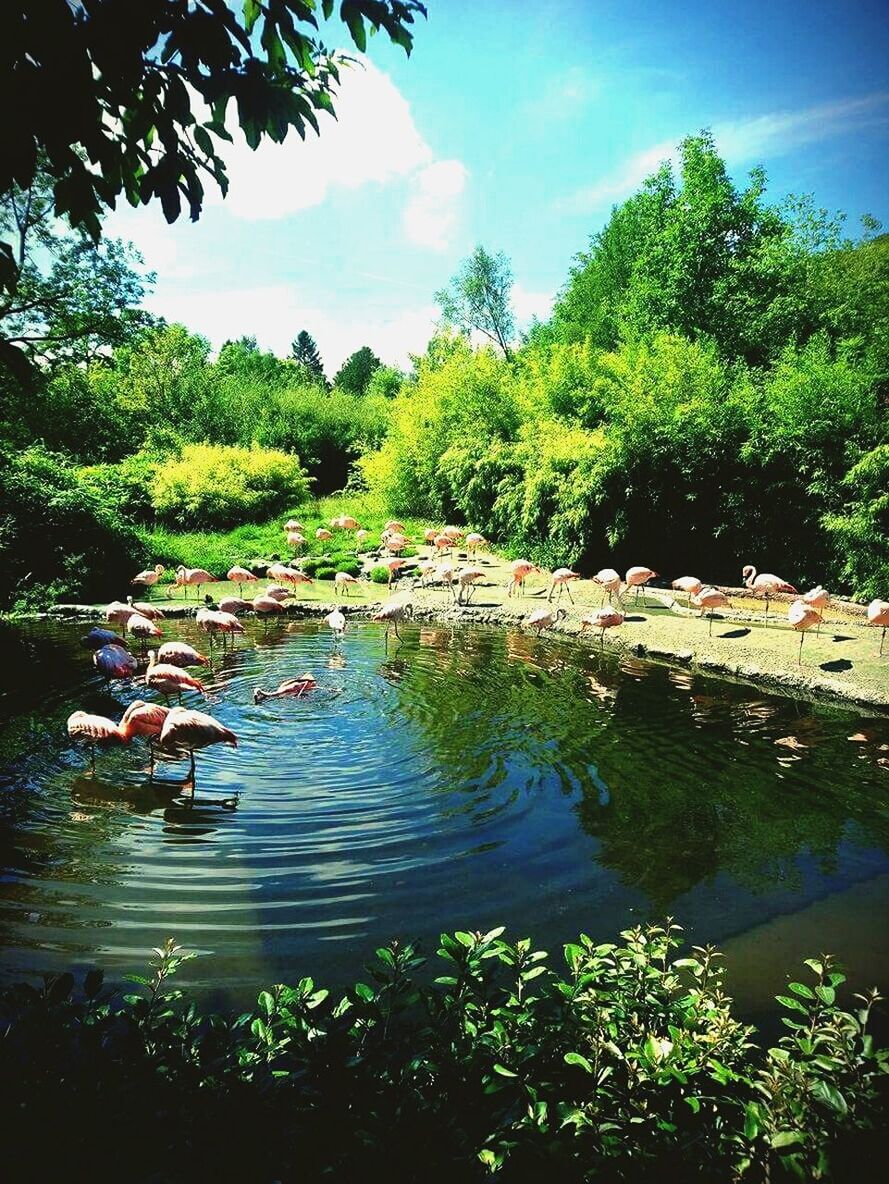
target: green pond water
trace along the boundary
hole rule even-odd
[[[38,622],[0,633],[0,930],[3,981],[73,966],[103,965],[111,977],[142,968],[148,949],[170,935],[203,955],[186,966],[182,979],[215,999],[246,999],[264,984],[309,974],[331,986],[356,978],[377,944],[392,936],[419,938],[428,953],[441,929],[507,927],[552,951],[582,930],[604,940],[632,923],[674,915],[695,942],[721,943],[729,956],[730,989],[748,1015],[762,1014],[802,957],[828,949],[841,956],[857,986],[889,982],[889,720],[865,712],[811,704],[549,638],[484,627],[405,624],[400,645],[373,623],[354,623],[340,644],[316,621],[247,624],[247,634],[205,673],[210,699],[187,698],[237,732],[241,745],[200,752],[194,804],[178,788],[186,764],[164,761],[150,783],[144,741],[100,752],[95,776],[64,730],[67,714],[78,708],[118,717],[133,697],[156,697],[142,686],[99,679],[80,643],[84,624]],[[253,704],[253,689],[312,669],[321,684],[312,696]],[[193,622],[169,621],[163,632],[207,649]]]

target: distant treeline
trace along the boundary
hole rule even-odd
[[[511,550],[545,562],[595,567],[642,563],[664,572],[735,583],[746,561],[800,583],[815,582],[862,597],[888,594],[889,570],[889,240],[869,218],[855,241],[842,236],[842,223],[805,200],[766,204],[764,175],[756,169],[743,191],[734,186],[708,134],[684,140],[677,170],[666,164],[613,214],[575,261],[550,319],[515,340],[508,261],[478,248],[439,298],[447,323],[406,375],[382,365],[369,346],[354,353],[330,382],[309,331],[300,331],[286,360],[261,350],[251,337],[228,342],[214,359],[207,340],[139,309],[146,282],[128,248],[59,231],[47,186],[0,200],[0,230],[15,238],[23,209],[28,209],[19,289],[0,308],[0,545],[0,607],[52,594],[91,595],[129,566],[147,559],[135,527],[217,530],[266,519],[306,497],[345,487],[366,488],[393,513],[469,523]]]

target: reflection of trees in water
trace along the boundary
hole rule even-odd
[[[814,858],[821,875],[831,875],[838,867],[840,844],[845,840],[889,850],[889,819],[875,806],[880,771],[871,763],[863,777],[845,736],[851,724],[846,714],[789,700],[763,697],[738,686],[590,651],[579,658],[569,643],[485,630],[451,631],[424,628],[408,636],[405,649],[414,653],[400,687],[399,712],[423,729],[448,772],[447,785],[473,794],[524,773],[524,792],[536,792],[555,781],[564,793],[578,794],[577,817],[584,831],[599,841],[598,861],[648,896],[654,909],[663,910],[694,886],[724,871],[754,891],[797,888],[801,882],[800,857]],[[790,751],[775,741],[793,736],[801,746]]]

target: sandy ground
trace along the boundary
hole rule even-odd
[[[805,634],[800,661],[799,635],[786,623],[787,606],[794,598],[788,595],[772,601],[768,608],[741,589],[726,589],[731,605],[715,614],[712,622],[685,606],[685,596],[659,587],[627,594],[624,603],[626,618],[622,626],[605,632],[581,628],[581,617],[603,604],[602,591],[589,580],[577,580],[560,596],[557,588],[552,604],[567,611],[554,626],[554,632],[575,635],[584,646],[621,647],[635,655],[738,678],[757,685],[779,687],[813,698],[843,699],[880,708],[889,708],[889,638],[880,658],[880,630],[867,625],[861,606],[838,602],[827,609],[818,635],[814,629]],[[481,554],[473,561],[486,575],[475,586],[468,605],[456,605],[451,591],[444,586],[423,588],[410,576],[417,563],[427,555],[425,547],[416,559],[408,560],[400,580],[392,584],[391,595],[412,602],[417,617],[521,625],[534,609],[547,604],[548,573],[530,575],[523,595],[508,598],[509,562],[491,553]],[[239,595],[237,587],[225,582],[190,589],[188,597],[171,597],[172,588],[165,585],[137,595],[136,600],[149,598],[173,617],[193,610],[207,596]],[[330,581],[317,581],[312,586],[300,585],[287,610],[294,615],[327,612],[336,599]],[[363,580],[339,601],[345,611],[367,616],[390,595],[386,587]],[[99,616],[101,606],[59,606],[52,613]],[[248,599],[266,586],[265,580],[243,586]],[[367,570],[377,561],[369,559]]]

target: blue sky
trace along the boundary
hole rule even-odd
[[[865,211],[889,223],[889,31],[885,3],[763,0],[668,3],[663,0],[514,1],[428,0],[429,21],[419,22],[411,58],[379,37],[371,40],[366,67],[348,72],[336,125],[329,121],[319,142],[303,144],[295,135],[252,154],[244,145],[232,153],[230,197],[210,200],[200,223],[167,227],[157,210],[123,210],[109,218],[109,232],[133,239],[159,277],[149,307],[208,336],[217,348],[228,335],[255,334],[262,346],[284,353],[300,328],[314,333],[330,374],[353,349],[368,343],[388,362],[401,363],[425,345],[437,315],[433,296],[478,241],[512,259],[519,319],[546,314],[576,252],[684,135],[710,126],[738,181],[758,162],[766,167],[771,198],[811,191],[821,206],[848,211],[851,232]]]

